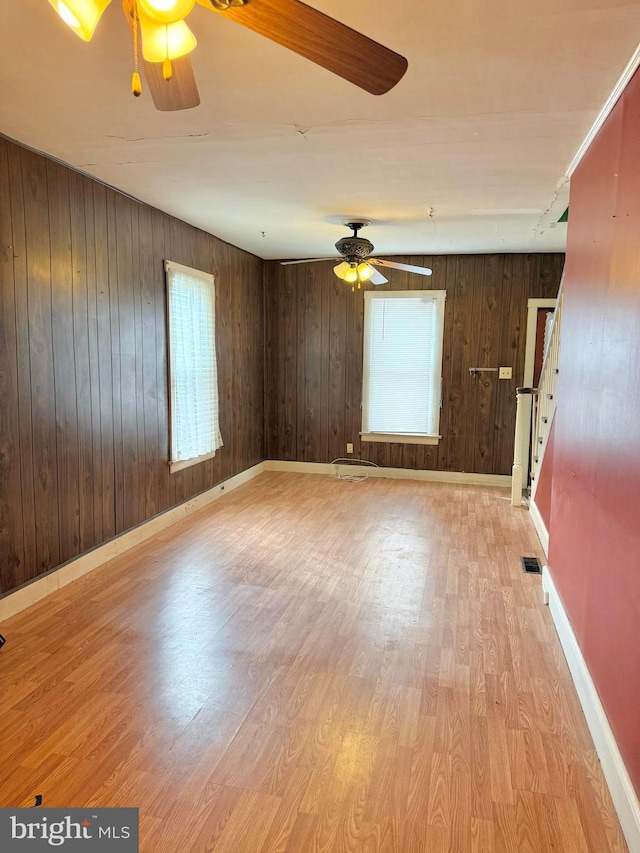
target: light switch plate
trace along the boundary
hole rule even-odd
[[[512,367],[499,367],[499,379],[504,379],[508,380],[512,379]]]

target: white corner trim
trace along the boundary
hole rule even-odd
[[[539,539],[546,557],[548,557],[549,541],[549,535],[544,521],[534,500],[531,500],[529,507],[530,516]]]
[[[542,586],[548,601],[551,613],[578,695],[622,829],[631,853],[640,853],[640,802],[634,789],[600,699],[565,610],[554,583],[549,567],[545,565],[542,572]]]
[[[319,463],[273,460],[266,460],[264,470],[297,473],[323,474],[328,475],[334,474],[365,473],[371,477],[393,479],[415,480],[507,488],[511,487],[511,475],[503,475],[427,470],[405,469],[366,465],[358,466],[354,464]]]
[[[147,540],[159,532],[208,505],[224,494],[235,489],[264,472],[266,466],[262,462],[222,482],[189,500],[153,517],[145,522],[66,563],[56,569],[8,594],[0,600],[0,621],[6,620],[126,551]]]
[[[603,125],[637,69],[640,65],[640,44],[639,44],[609,96],[588,133],[566,171],[566,175],[570,178],[573,174],[599,131]]]

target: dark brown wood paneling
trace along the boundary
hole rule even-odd
[[[46,165],[50,246],[51,327],[53,346],[52,352],[54,405],[58,470],[57,483],[57,519],[60,541],[60,562],[64,562],[80,551],[80,504],[78,434],[78,409],[80,405],[76,383],[76,354],[74,343],[73,266],[71,244],[71,222],[69,181],[70,171],[56,163],[48,161]],[[45,295],[47,289],[44,280],[41,295]]]
[[[287,395],[287,408],[291,407],[292,415],[292,421],[295,425],[295,432],[292,431],[295,436],[295,448],[296,458],[306,461],[305,444],[305,425],[306,413],[305,409],[307,373],[306,368],[306,360],[307,338],[306,332],[307,314],[307,293],[310,288],[303,286],[296,288],[297,300],[297,315],[295,327],[296,338],[288,336],[288,342],[295,340],[296,346],[295,356],[293,358],[289,352],[287,361],[290,372],[296,369],[295,373],[291,372],[291,379],[288,385],[295,392],[295,396],[289,405],[289,395]],[[303,271],[296,269],[296,278],[300,279],[308,274],[312,275],[312,271]],[[306,284],[305,278],[302,285]]]
[[[276,458],[302,458],[302,443],[298,441],[299,431],[297,413],[297,401],[304,395],[304,386],[298,385],[300,376],[304,376],[303,370],[298,368],[298,357],[302,358],[303,351],[297,336],[298,325],[303,321],[299,318],[300,310],[298,303],[297,268],[295,266],[285,280],[283,311],[284,324],[283,335],[284,373],[282,377],[284,381],[283,410],[283,428],[280,446],[282,455]]]
[[[274,265],[270,265],[265,269],[264,288],[264,300],[263,309],[264,315],[272,318],[272,322],[265,326],[264,348],[265,352],[264,418],[265,422],[265,443],[268,448],[276,448],[278,436],[278,396],[275,382],[278,372],[278,336],[279,332],[277,318],[278,301],[277,297]]]
[[[0,589],[1,594],[264,459],[264,294],[262,261],[210,235],[123,196],[71,170],[5,140],[0,141],[0,449]],[[169,471],[166,305],[163,263],[165,257],[216,275],[219,378],[224,447],[209,461],[173,475]]]
[[[87,245],[92,246],[95,251],[96,298],[99,399],[100,479],[101,483],[99,497],[102,526],[102,538],[95,541],[103,541],[113,536],[116,530],[115,509],[115,424],[113,391],[114,377],[112,353],[111,294],[112,286],[109,245],[108,216],[109,207],[107,190],[99,184],[93,182],[87,189],[89,207],[93,202],[93,230],[87,232]],[[98,428],[94,426],[94,441],[97,437]]]
[[[152,213],[152,258],[154,293],[156,345],[156,388],[158,409],[157,414],[158,446],[158,512],[164,511],[171,505],[170,482],[171,477],[168,466],[169,450],[169,392],[166,366],[168,357],[167,344],[166,295],[164,285],[163,260],[166,256],[165,245],[168,217],[155,209]]]
[[[119,358],[120,380],[118,390],[120,414],[119,437],[122,453],[120,460],[120,470],[116,472],[116,478],[122,485],[122,509],[119,515],[118,532],[128,529],[138,523],[137,508],[137,495],[140,486],[138,464],[139,449],[138,444],[136,378],[136,328],[135,319],[137,296],[137,280],[133,268],[133,210],[129,200],[118,193],[115,200],[116,250],[118,293]]]
[[[354,446],[354,457],[361,456],[366,459],[365,451],[373,449],[363,445],[360,438],[362,373],[362,343],[364,316],[364,300],[359,298],[359,291],[352,292],[346,286],[347,324],[346,357],[347,361],[346,377],[345,414],[345,434],[341,443],[346,452],[346,442],[352,442]],[[332,269],[333,264],[327,264],[325,268],[325,273],[335,278]]]
[[[325,309],[328,320],[328,449],[327,456],[333,459],[340,458],[346,455],[342,442],[345,432],[345,419],[346,415],[345,400],[346,390],[347,320],[346,302],[347,292],[342,283],[334,276],[326,281],[327,302]]]
[[[314,461],[315,455],[319,453],[326,459],[328,452],[326,437],[326,427],[323,431],[322,412],[322,387],[324,383],[324,371],[322,339],[322,283],[313,264],[308,271],[310,285],[299,292],[300,303],[303,307],[298,328],[298,339],[304,342],[304,357],[303,361],[304,389],[303,405],[298,417],[302,416],[303,456],[304,461]],[[298,275],[303,272],[299,268]]]
[[[31,377],[31,418],[35,511],[36,575],[55,566],[60,562],[60,514],[58,482],[56,396],[54,361],[52,279],[53,249],[50,238],[50,218],[46,160],[30,152],[22,151],[22,171],[26,243],[25,248],[27,276],[27,290],[29,353],[28,369]]]
[[[474,261],[473,256],[462,256],[457,259],[451,296],[453,317],[449,382],[447,388],[447,376],[444,377],[443,398],[445,405],[441,417],[441,432],[445,439],[444,470],[463,471],[468,470],[465,456],[467,431],[469,427],[467,412],[469,405],[469,398],[473,388],[468,370],[468,366],[476,366],[475,353],[471,353],[471,336],[474,324],[470,321],[473,316],[473,295],[472,284]]]
[[[24,560],[24,531],[21,517],[22,495],[22,484],[20,474],[20,424],[18,400],[18,347],[15,321],[16,307],[9,171],[7,144],[0,139],[0,583],[4,586],[13,586]]]
[[[75,414],[77,437],[77,483],[79,514],[78,523],[79,544],[74,548],[73,554],[85,551],[96,543],[94,535],[94,520],[93,449],[94,439],[92,414],[91,364],[89,346],[89,320],[88,311],[85,189],[86,183],[80,174],[68,172],[71,255],[72,273],[71,287],[73,330],[73,345],[75,376],[75,398],[72,403]]]
[[[109,305],[108,310],[110,330],[110,348],[103,355],[111,361],[111,382],[109,388],[112,405],[113,452],[114,534],[124,530],[124,507],[123,456],[121,388],[122,374],[120,342],[118,260],[117,253],[118,241],[116,207],[116,193],[107,189],[106,194],[107,255],[108,259]]]
[[[103,525],[101,497],[103,485],[101,459],[102,426],[100,420],[100,404],[97,279],[96,274],[95,222],[92,186],[83,181],[80,176],[72,174],[72,202],[76,211],[73,221],[80,230],[77,239],[72,233],[72,241],[75,248],[80,239],[84,253],[84,272],[86,308],[86,364],[79,369],[86,382],[85,397],[87,420],[79,420],[79,427],[85,462],[84,467],[83,485],[86,493],[86,505],[91,507],[91,519],[81,501],[81,548],[89,547],[86,542],[97,543],[103,540]],[[75,286],[79,283],[77,277],[74,281],[74,293],[78,290],[79,298],[82,292]],[[87,522],[92,524],[91,530],[87,526]]]
[[[522,382],[527,302],[530,297],[553,297],[557,294],[563,262],[562,254],[532,255],[493,255],[406,257],[398,260],[434,269],[429,279],[389,269],[389,282],[381,290],[442,289],[447,291],[444,329],[442,439],[438,446],[360,442],[364,290],[352,290],[334,277],[331,262],[286,266],[274,261],[265,263],[265,322],[269,351],[265,398],[270,404],[267,420],[267,457],[288,460],[326,462],[345,455],[347,442],[354,443],[354,456],[391,467],[510,474],[515,423],[515,387]],[[475,379],[469,373],[469,367],[513,367],[513,381],[498,380],[497,373],[482,373]]]
[[[144,517],[151,517],[159,511],[159,502],[158,498],[159,484],[158,470],[161,453],[158,437],[157,336],[157,317],[154,293],[156,279],[154,273],[153,222],[153,211],[142,207],[139,211],[139,229],[138,233],[139,245],[141,297],[141,329],[142,387],[142,425],[144,452]]]
[[[36,551],[36,526],[33,438],[31,404],[32,389],[30,367],[25,208],[22,172],[22,150],[14,145],[6,144],[11,208],[7,213],[11,222],[13,263],[13,278],[15,298],[15,317],[19,438],[21,502],[14,510],[21,515],[24,534],[24,556],[22,564],[16,563],[11,583],[15,584],[34,576],[38,570]],[[17,555],[20,534],[18,521],[5,532],[8,539],[17,543],[14,550]]]

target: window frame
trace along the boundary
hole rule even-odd
[[[168,392],[168,462],[170,473],[175,473],[213,458],[223,444],[220,432],[218,372],[217,365],[216,325],[216,308],[215,275],[165,259],[164,263],[165,279],[165,291],[167,311],[167,370]],[[172,338],[171,285],[170,276],[171,271],[179,272],[201,280],[211,286],[211,302],[212,314],[211,319],[216,387],[215,400],[217,405],[214,415],[214,443],[219,442],[213,450],[201,455],[185,459],[173,460],[174,442],[174,420],[175,398],[172,377],[174,370],[172,352]]]
[[[442,407],[442,391],[443,383],[442,370],[446,290],[407,290],[403,291],[364,291],[365,304],[363,330],[362,410],[360,441],[373,442],[402,443],[424,445],[437,445],[443,436],[439,432]],[[373,432],[365,428],[368,424],[370,341],[370,310],[369,306],[374,299],[389,299],[418,298],[431,298],[436,304],[437,313],[436,318],[437,327],[434,358],[434,368],[435,386],[433,390],[434,400],[441,400],[437,407],[436,432],[426,433]]]

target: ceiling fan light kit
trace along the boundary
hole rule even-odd
[[[360,288],[361,284],[371,279],[375,272],[374,268],[364,261],[359,264],[352,262],[350,263],[344,262],[333,269],[336,276],[347,282],[353,284],[358,283],[358,288]],[[385,279],[377,283],[383,283],[387,280]]]
[[[384,94],[396,85],[406,72],[407,59],[299,0],[197,0],[199,5],[224,16],[283,46],[372,94]],[[143,70],[156,108],[160,110],[181,110],[196,107],[200,100],[188,55],[198,42],[184,20],[194,8],[196,0],[122,0],[122,5],[132,31],[134,51],[133,95],[140,96],[142,87],[138,66],[138,53],[140,40],[145,64]],[[86,42],[91,39],[102,14],[112,0],[48,0],[51,5],[70,28]],[[352,48],[347,52],[334,49],[336,44],[349,44]],[[171,88],[163,84],[173,80]],[[177,60],[181,62],[173,67],[172,62]]]

